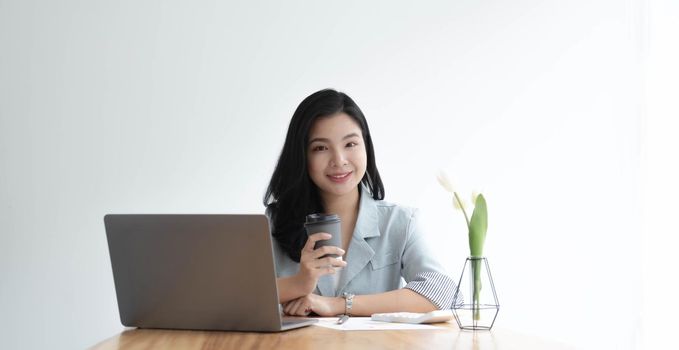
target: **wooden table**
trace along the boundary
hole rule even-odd
[[[194,331],[137,329],[128,329],[96,345],[92,349],[102,350],[107,349],[270,349],[321,350],[344,349],[358,350],[363,349],[449,349],[492,350],[515,349],[527,350],[534,349],[573,349],[565,345],[507,330],[495,328],[491,331],[460,331],[455,323],[437,324],[447,328],[434,330],[342,331],[313,326],[277,333]]]

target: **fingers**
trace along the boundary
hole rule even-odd
[[[312,255],[311,253],[312,258],[317,259],[325,255],[330,254],[334,254],[339,256],[343,256],[346,252],[344,250],[338,247],[334,246],[322,246],[324,247],[320,247],[317,249],[313,250]]]
[[[297,304],[296,308],[292,310],[292,315],[301,316],[306,316],[310,314],[311,312],[311,307],[305,297],[304,300],[300,301],[301,302]]]
[[[328,233],[323,232],[319,232],[308,236],[308,239],[303,249],[309,252],[310,252],[314,250],[315,243],[320,240],[326,240],[331,238],[332,236]]]
[[[289,315],[300,316],[306,316],[310,314],[312,310],[308,300],[305,296],[294,300],[287,303],[284,308],[284,312]]]
[[[286,314],[290,315],[291,314],[291,310],[299,303],[299,299],[295,299],[293,300],[288,302],[284,304],[284,309],[283,309],[285,313]]]
[[[284,310],[285,314],[290,315],[292,315],[292,310],[296,308],[300,301],[300,299],[294,299],[294,300],[287,302],[284,306]]]
[[[329,266],[334,267],[342,267],[346,266],[346,262],[339,258],[331,257],[326,257],[324,258],[318,259],[315,261],[319,262],[319,267],[325,267]]]
[[[340,256],[345,254],[344,250],[335,246],[324,246],[314,249],[315,243],[321,240],[326,240],[332,237],[329,233],[319,232],[309,236],[307,241],[301,252],[300,263],[300,269],[298,273],[305,286],[309,288],[308,292],[312,292],[316,285],[318,278],[324,275],[334,274],[336,268],[346,267],[347,263],[341,259],[329,256],[323,257],[329,254],[334,254]],[[288,310],[292,310],[294,307],[292,304]]]
[[[335,272],[334,268],[339,268],[344,267],[348,264],[341,259],[333,257],[324,257],[326,258],[315,259],[307,261],[302,264],[305,270],[309,271],[313,274],[319,276],[326,274],[330,271]],[[330,268],[330,270],[325,270],[326,268]]]

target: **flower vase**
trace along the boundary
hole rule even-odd
[[[467,330],[491,330],[499,311],[499,303],[487,260],[485,257],[468,257],[465,262],[461,276],[455,292],[454,300],[462,300],[461,304],[456,304],[453,309],[454,315],[460,329]]]

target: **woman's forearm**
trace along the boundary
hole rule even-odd
[[[353,304],[351,314],[355,316],[369,316],[375,313],[400,312],[413,312],[424,313],[439,309],[426,298],[419,294],[407,288],[376,294],[360,295],[356,295],[353,300]],[[338,314],[344,314],[344,302],[342,298],[339,304]]]
[[[307,294],[301,287],[296,275],[292,276],[284,277],[277,278],[277,286],[279,301],[282,304],[294,299],[301,297]]]

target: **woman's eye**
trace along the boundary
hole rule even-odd
[[[346,145],[348,147],[354,147],[358,145],[356,142],[351,142]]]
[[[312,151],[316,152],[317,151],[322,151],[328,149],[324,146],[320,145],[318,146],[316,146],[312,148]]]

